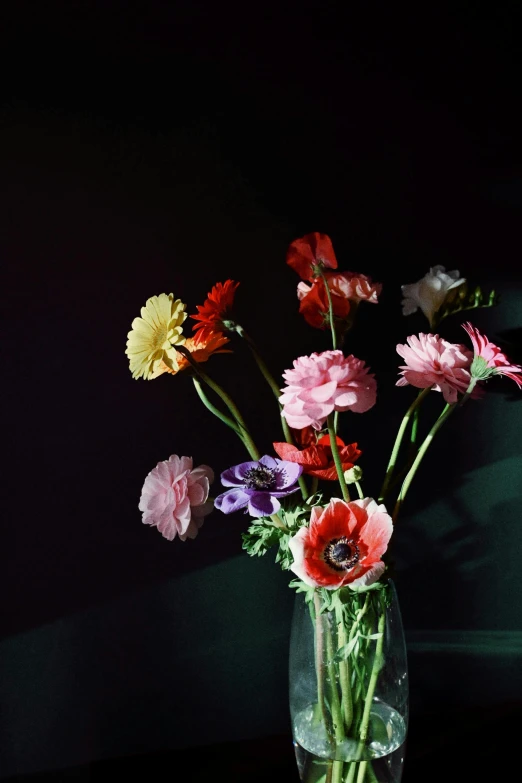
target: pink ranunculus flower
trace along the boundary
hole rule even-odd
[[[522,366],[512,364],[500,348],[493,343],[475,327],[469,322],[461,324],[470,337],[474,348],[474,358],[471,367],[471,372],[473,376],[479,380],[485,380],[495,374],[504,375],[514,381],[518,386],[522,388]]]
[[[457,402],[458,394],[463,394],[467,391],[471,380],[470,367],[473,356],[472,352],[466,349],[463,345],[450,343],[437,335],[420,333],[419,336],[411,336],[407,338],[407,345],[397,345],[397,351],[407,364],[400,367],[402,377],[397,382],[396,386],[404,386],[409,384],[420,389],[427,388],[442,392],[445,401],[450,404]]]
[[[147,475],[142,490],[139,507],[142,512],[142,522],[157,527],[164,537],[170,541],[178,535],[183,542],[188,538],[195,538],[204,521],[204,517],[213,510],[213,502],[208,500],[209,486],[214,480],[214,472],[209,466],[203,465],[193,469],[193,461],[191,457],[171,455],[169,459],[161,462]]]
[[[352,355],[345,357],[341,350],[332,350],[300,357],[293,362],[293,369],[286,370],[283,375],[287,385],[281,390],[282,394],[279,400],[283,408],[282,414],[291,428],[300,429],[311,426],[318,431],[322,428],[328,416],[334,411],[350,411],[360,413],[370,409],[376,402],[376,382],[365,363]]]

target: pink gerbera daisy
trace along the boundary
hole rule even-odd
[[[473,377],[481,380],[485,380],[493,375],[504,375],[514,381],[518,386],[522,388],[522,367],[519,365],[512,364],[498,346],[493,343],[475,327],[469,322],[461,324],[470,337],[474,348],[474,357],[471,367],[471,373]]]

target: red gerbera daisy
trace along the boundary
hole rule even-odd
[[[199,321],[193,327],[194,331],[201,330],[205,333],[210,332],[222,331],[226,329],[225,322],[229,320],[235,293],[239,283],[229,279],[222,283],[218,283],[214,285],[203,305],[197,305],[198,314],[189,316],[194,320]]]
[[[199,331],[194,337],[187,338],[183,346],[191,355],[194,360],[199,363],[206,362],[213,354],[220,353],[233,353],[229,349],[225,349],[223,346],[230,342],[228,337],[217,331],[213,331],[210,326],[206,328],[208,329]],[[186,369],[191,366],[189,360],[179,352],[177,359],[178,369],[171,369],[163,362],[160,363],[161,370],[174,375],[181,371]]]

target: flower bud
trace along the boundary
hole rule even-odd
[[[362,469],[359,465],[355,465],[349,469],[344,472],[344,477],[347,484],[351,484],[360,481],[362,477],[363,473]]]

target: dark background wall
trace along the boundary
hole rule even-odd
[[[522,207],[519,8],[505,3],[480,13],[476,8],[360,9],[340,3],[250,4],[240,11],[217,4],[156,2],[17,3],[2,10],[2,80],[0,120],[1,216],[4,456],[0,702],[0,774],[5,777],[146,751],[288,732],[286,661],[293,595],[272,557],[253,561],[240,548],[245,519],[211,515],[196,541],[169,543],[142,523],[137,506],[143,478],[157,462],[175,452],[212,465],[218,473],[244,456],[238,443],[198,403],[187,378],[132,381],[123,349],[131,322],[149,295],[172,291],[194,309],[217,280],[240,279],[237,308],[277,375],[298,355],[326,347],[326,337],[304,325],[297,313],[294,273],[283,263],[290,240],[316,229],[331,235],[342,268],[365,272],[385,285],[380,306],[363,308],[349,349],[369,362],[380,383],[376,409],[345,424],[363,449],[369,487],[384,468],[409,392],[396,389],[396,342],[427,327],[421,316],[400,316],[400,287],[439,263],[501,293],[501,306],[474,314],[474,322],[498,340],[509,341],[512,358],[521,362],[520,220]],[[396,534],[397,581],[409,646],[413,715],[477,706],[521,713],[522,599],[519,588],[522,407],[518,390],[506,380],[492,383],[486,400],[471,404],[440,435],[425,462]],[[212,362],[212,373],[234,393],[264,450],[278,434],[273,404],[240,345],[235,354]],[[448,339],[463,340],[458,318],[444,327]]]

